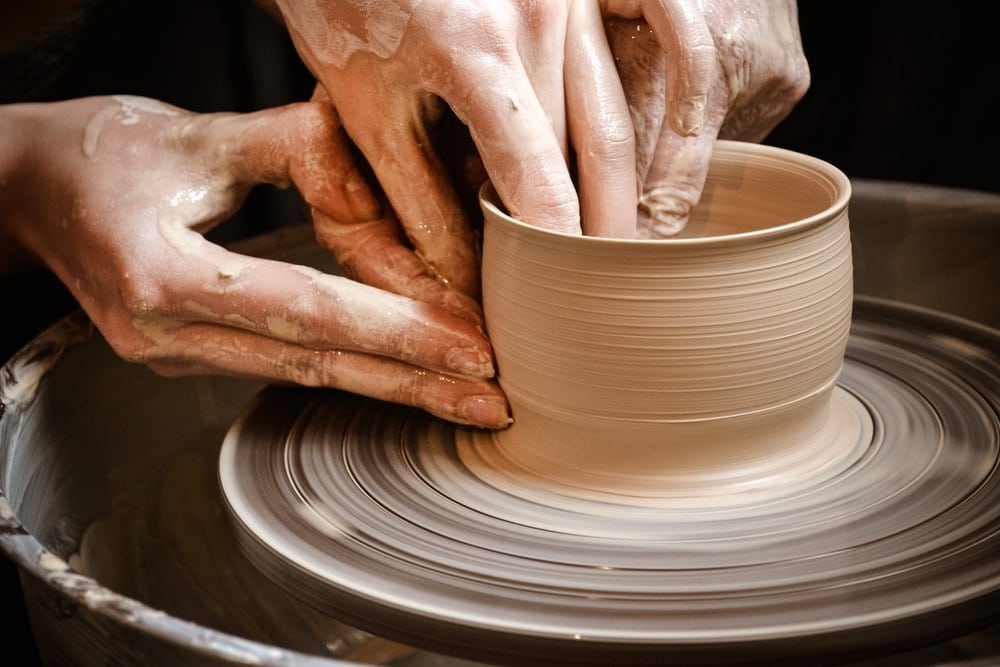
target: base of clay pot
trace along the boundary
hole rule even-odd
[[[823,483],[856,462],[871,441],[873,426],[870,414],[857,398],[841,388],[829,387],[817,395],[766,413],[700,421],[665,423],[621,423],[617,428],[597,427],[585,423],[563,424],[547,429],[551,418],[528,410],[516,410],[517,420],[511,428],[497,432],[458,432],[456,441],[459,457],[472,473],[495,487],[545,505],[569,507],[575,498],[654,507],[714,507],[766,501],[801,488]],[[535,441],[534,434],[553,434],[543,442]],[[597,434],[617,433],[614,440]]]

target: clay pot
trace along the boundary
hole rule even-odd
[[[515,423],[493,439],[509,465],[572,494],[602,494],[661,503],[726,502],[805,478],[844,459],[857,439],[856,427],[847,423],[834,398],[849,332],[853,296],[851,250],[847,210],[851,183],[838,169],[816,158],[768,146],[722,141],[714,153],[702,200],[682,235],[662,240],[613,239],[565,235],[531,226],[508,216],[489,184],[480,193],[485,219],[483,272],[485,323],[496,352],[499,380],[510,401]]]

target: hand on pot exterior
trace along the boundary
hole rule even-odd
[[[691,209],[699,201],[716,137],[760,142],[793,108],[809,88],[809,71],[799,35],[797,7],[793,0],[603,0],[608,35],[636,129],[636,169],[641,192],[639,204],[639,237],[654,238],[670,236],[683,229]]]
[[[0,107],[0,136],[6,152],[0,158],[0,235],[11,256],[16,248],[42,262],[64,282],[120,357],[169,376],[220,373],[302,385],[334,387],[390,401],[414,405],[449,420],[492,428],[509,424],[506,402],[494,380],[491,350],[479,326],[479,308],[420,271],[417,257],[400,252],[394,221],[383,216],[356,169],[330,105],[307,102],[249,114],[194,114],[150,99],[118,96]],[[395,268],[412,277],[400,291],[419,290],[421,300],[306,267],[237,254],[208,241],[201,233],[235,213],[252,187],[260,183],[296,187],[317,218],[317,232],[333,236],[348,268],[358,263],[385,266],[384,256],[394,258]],[[392,271],[379,269],[370,277],[372,283],[393,282]]]

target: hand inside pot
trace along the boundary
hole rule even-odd
[[[809,78],[798,30],[796,4],[790,0],[709,0],[565,0],[541,3],[525,0],[455,2],[448,0],[277,0],[277,4],[299,52],[342,117],[346,132],[364,154],[413,244],[433,271],[467,294],[478,294],[478,271],[473,236],[433,139],[435,123],[450,110],[467,125],[486,173],[512,216],[536,226],[565,233],[623,237],[664,237],[679,232],[700,196],[716,137],[760,141],[804,95]]]

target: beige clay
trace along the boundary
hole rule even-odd
[[[485,231],[483,277],[486,324],[496,352],[500,382],[511,403],[515,424],[504,432],[463,436],[459,452],[477,474],[510,489],[654,504],[727,504],[772,493],[838,470],[858,452],[861,434],[870,430],[865,413],[849,395],[835,389],[848,337],[853,296],[850,235],[847,212],[850,183],[836,168],[810,157],[761,145],[722,141],[716,150],[703,198],[682,235],[664,240],[626,240],[563,235],[523,224],[504,214],[492,190],[484,188]]]

